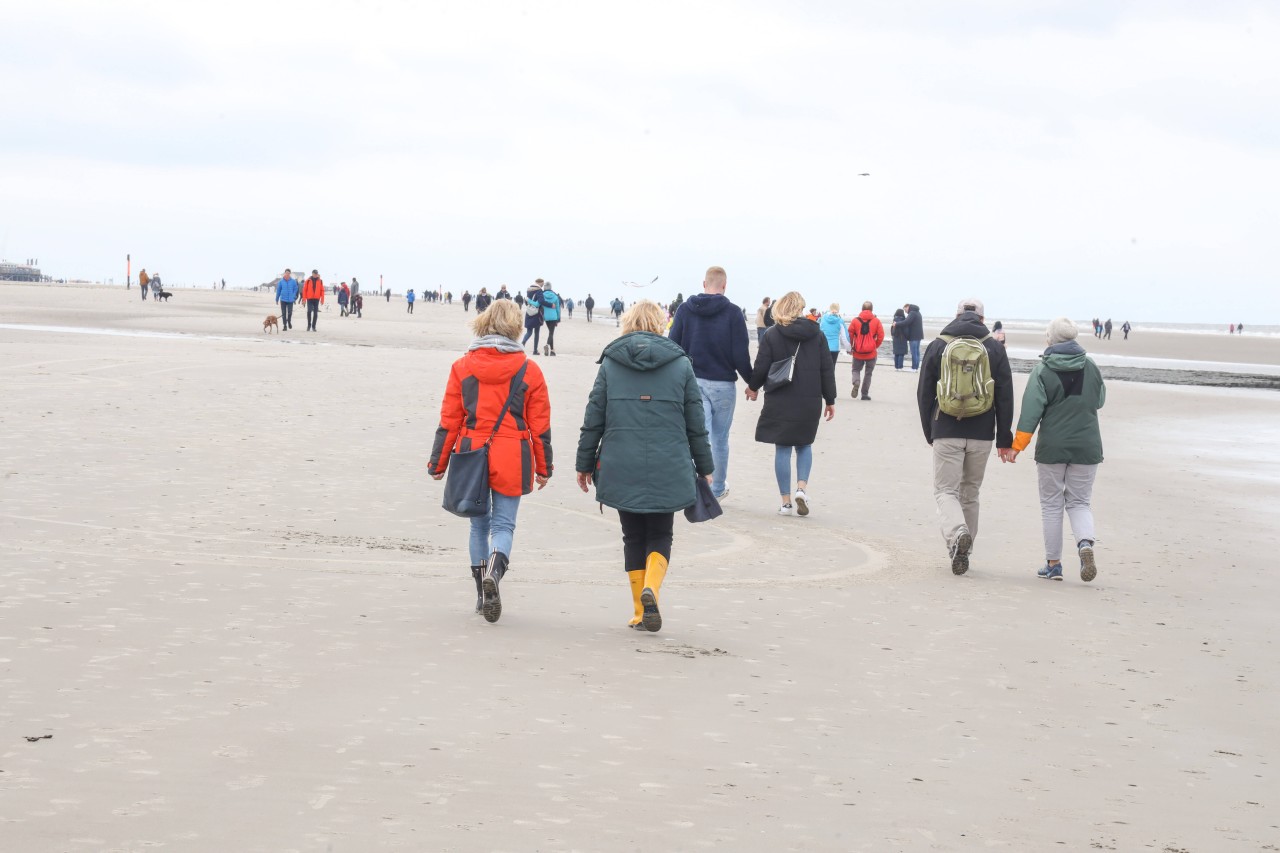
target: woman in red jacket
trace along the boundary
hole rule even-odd
[[[490,480],[490,514],[471,518],[470,552],[471,570],[477,592],[476,609],[490,622],[496,622],[503,611],[498,586],[508,567],[520,497],[545,486],[553,470],[550,434],[550,406],[546,383],[537,363],[526,359],[522,345],[516,340],[522,328],[521,309],[509,300],[497,300],[471,322],[476,337],[465,355],[452,364],[429,465],[430,476],[439,481],[445,474],[450,453],[477,449],[494,433],[489,452]],[[494,434],[495,421],[510,395],[511,406]],[[526,371],[517,383],[516,376],[523,366]]]

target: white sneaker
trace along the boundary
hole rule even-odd
[[[809,508],[807,496],[803,490],[797,490],[793,496],[797,516],[807,516],[809,513]]]
[[[793,505],[789,503],[781,506],[778,510],[778,514],[784,516],[789,516],[793,514]]]

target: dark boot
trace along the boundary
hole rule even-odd
[[[482,613],[483,596],[482,579],[485,567],[483,563],[477,566],[471,566],[471,573],[475,582],[476,590],[476,597],[475,613]]]
[[[482,580],[482,610],[485,620],[491,623],[497,623],[503,611],[499,592],[499,584],[508,567],[508,556],[496,551],[491,556]]]

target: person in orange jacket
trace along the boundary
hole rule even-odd
[[[852,383],[851,396],[857,400],[861,389],[861,400],[870,401],[869,391],[872,375],[876,362],[879,348],[883,342],[885,335],[882,323],[873,312],[873,305],[869,300],[863,303],[862,310],[850,323],[848,330],[852,357]]]
[[[306,304],[307,316],[307,331],[315,331],[318,318],[319,306],[325,302],[325,286],[319,275],[318,271],[313,269],[311,276],[303,283],[302,296]]]
[[[523,326],[522,309],[511,300],[497,300],[472,320],[471,327],[476,336],[465,355],[454,362],[450,372],[429,464],[430,476],[437,481],[444,478],[451,453],[478,449],[493,435],[489,448],[490,514],[471,518],[470,551],[471,572],[477,591],[476,612],[482,613],[488,622],[497,622],[502,612],[499,584],[508,569],[520,497],[546,485],[553,471],[549,396],[543,373],[534,361],[527,359],[518,337]],[[509,396],[512,403],[505,417],[494,426]],[[517,375],[523,367],[524,373],[517,382]]]

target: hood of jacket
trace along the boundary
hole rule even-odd
[[[486,337],[497,338],[499,343],[504,340],[515,346],[514,350],[501,348],[492,344],[483,344],[468,351],[463,357],[466,373],[475,376],[483,383],[490,384],[508,383],[526,360],[522,347],[509,339],[496,335]],[[485,339],[481,338],[474,342],[472,346]]]
[[[981,317],[975,312],[965,312],[959,315],[942,330],[941,334],[953,336],[970,336],[980,339],[985,338],[989,335],[989,331],[982,321]]]
[[[684,304],[689,304],[689,309],[700,316],[707,317],[716,315],[724,311],[735,307],[731,301],[723,294],[716,294],[701,293],[691,296]]]
[[[685,351],[677,344],[665,337],[648,332],[633,332],[624,335],[608,345],[604,350],[598,363],[602,363],[606,358],[635,370],[646,371],[659,368],[677,359],[686,357]]]
[[[777,325],[780,334],[790,340],[803,342],[817,337],[821,332],[816,322],[807,318],[798,318],[787,325]]]
[[[844,328],[844,322],[841,316],[834,313],[828,312],[822,316],[819,326],[823,332],[829,336],[834,334],[838,336],[840,328]]]
[[[1045,366],[1057,372],[1070,372],[1083,369],[1087,358],[1085,349],[1075,340],[1071,340],[1053,345],[1047,348],[1042,355]]]

